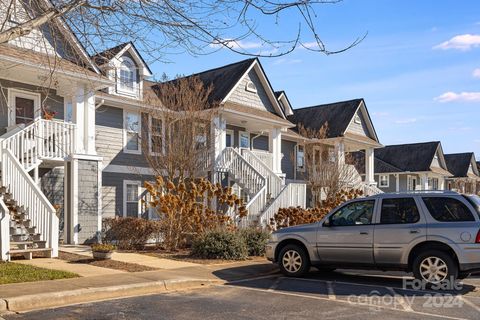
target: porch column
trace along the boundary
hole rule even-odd
[[[429,190],[428,179],[428,174],[422,174],[420,180],[421,178],[421,190],[425,190],[423,191]]]
[[[366,175],[365,180],[366,184],[370,185],[375,184],[374,173],[374,149],[372,148],[367,148],[365,151],[365,171]]]
[[[336,161],[338,161],[339,168],[340,167],[342,167],[345,163],[345,146],[343,142],[336,142],[335,145],[335,153]]]
[[[85,90],[83,85],[79,85],[76,89],[75,95],[72,100],[73,116],[73,121],[76,125],[76,134],[75,139],[76,149],[76,153],[84,154],[86,152],[85,143],[85,98],[86,98],[85,94]]]
[[[400,192],[400,175],[398,174],[395,175],[396,183],[396,192]]]
[[[275,128],[270,131],[269,138],[269,150],[272,154],[273,160],[273,164],[272,169],[275,173],[280,174],[282,174],[281,165],[281,157],[282,159],[281,150],[281,129],[279,128]]]
[[[85,142],[84,142],[86,154],[92,155],[96,155],[95,138],[95,93],[91,90],[85,93],[85,113],[84,120],[85,118],[84,125],[84,136]]]
[[[445,178],[441,178],[443,177],[439,178],[439,190],[443,190],[447,189],[445,187]]]
[[[226,120],[220,116],[213,118],[213,124],[211,130],[213,145],[213,162],[215,163],[218,158],[226,147]]]

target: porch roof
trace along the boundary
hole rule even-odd
[[[280,117],[270,112],[263,110],[238,104],[237,103],[227,102],[219,109],[227,113],[240,114],[248,117],[248,116],[256,118],[258,120],[264,120],[267,122],[272,122],[277,126],[281,126],[289,128],[295,126],[291,122]]]
[[[44,53],[22,48],[8,44],[0,44],[0,60],[18,65],[23,65],[40,69],[42,69],[59,74],[64,74],[76,78],[82,78],[94,82],[98,81],[104,84],[110,84],[112,81],[102,75],[91,70],[87,66],[83,66],[58,56],[48,55]]]

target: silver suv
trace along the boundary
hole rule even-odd
[[[417,279],[433,284],[466,277],[472,272],[480,270],[480,197],[463,195],[453,192],[424,192],[385,194],[348,201],[331,212],[320,222],[281,229],[272,234],[266,249],[268,259],[278,264],[282,272],[288,276],[301,276],[313,266],[321,270],[332,270],[336,268],[376,268],[382,270],[402,270],[412,272]]]

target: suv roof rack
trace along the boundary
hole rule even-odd
[[[407,194],[442,194],[459,195],[460,193],[450,190],[410,190],[412,191],[393,192],[388,192],[380,194],[377,195],[388,194],[400,194],[398,195]]]

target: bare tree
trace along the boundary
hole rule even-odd
[[[146,94],[146,103],[149,107],[145,111],[142,142],[143,153],[157,176],[164,176],[173,181],[202,176],[208,168],[213,150],[213,142],[214,138],[211,133],[213,124],[213,119],[218,112],[218,103],[211,100],[212,86],[206,86],[197,76],[193,76],[169,81],[150,87]]]
[[[299,47],[327,54],[342,52],[358,44],[365,36],[359,37],[344,47],[337,50],[329,50],[322,40],[317,29],[318,25],[316,10],[320,5],[333,4],[341,0],[292,0],[282,1],[260,0],[215,0],[211,1],[185,0],[180,1],[158,0],[0,0],[4,14],[0,16],[0,44],[26,35],[50,22],[57,24],[67,23],[90,53],[94,54],[100,48],[108,48],[123,42],[134,41],[144,53],[149,54],[152,60],[164,59],[165,54],[185,51],[195,54],[202,54],[225,48],[240,54],[276,57],[284,55]],[[14,18],[17,8],[22,4],[30,9],[31,17],[18,23]],[[282,36],[274,39],[265,25],[276,26]]]
[[[356,188],[359,182],[359,175],[352,164],[353,160],[349,155],[337,155],[333,146],[327,144],[325,140],[328,135],[328,123],[326,123],[319,129],[315,129],[307,128],[299,124],[299,133],[308,139],[304,147],[304,155],[305,179],[310,187],[312,193],[313,201],[315,205],[326,199],[332,199],[342,192]]]

